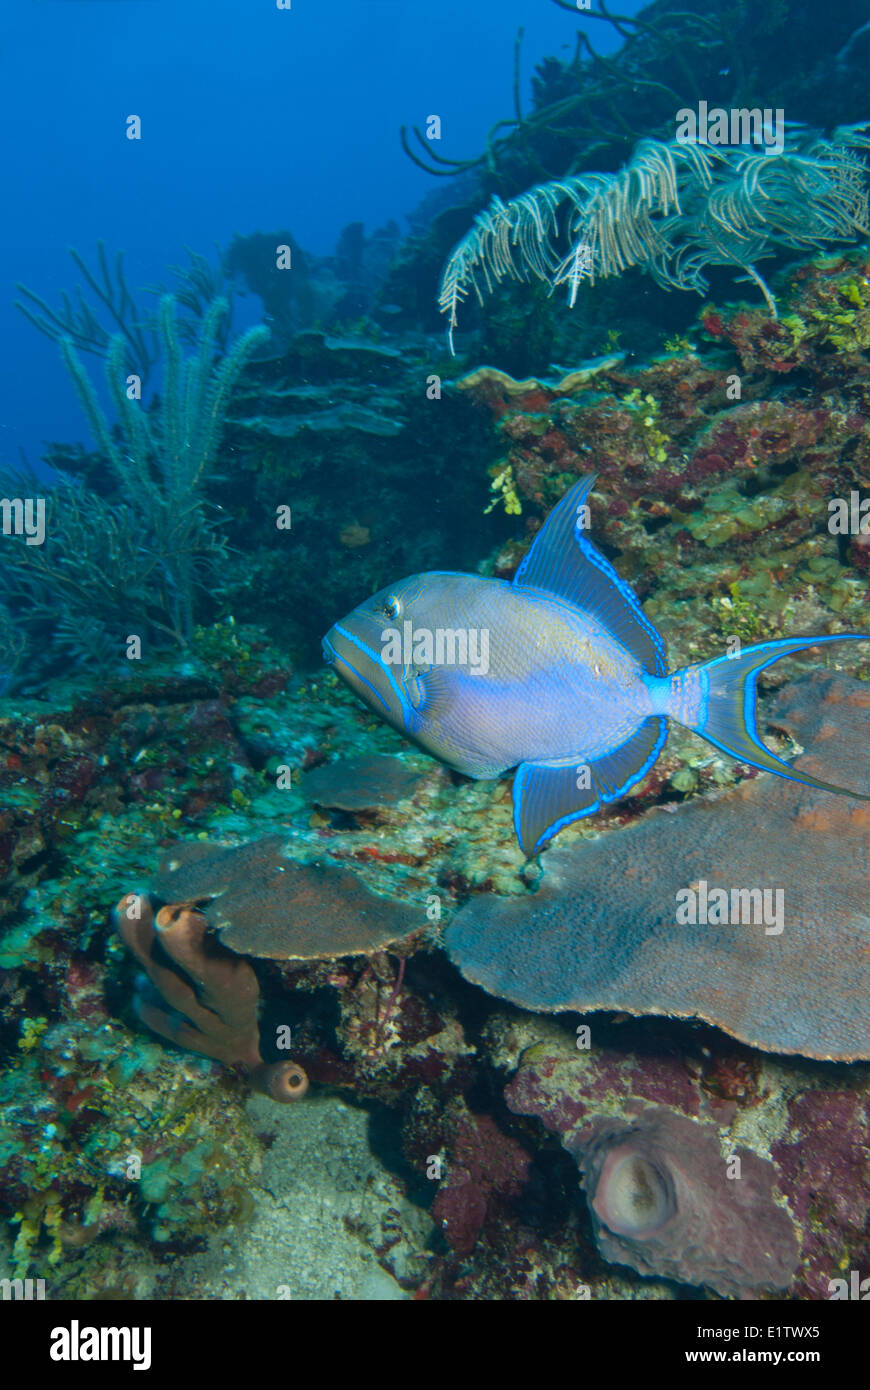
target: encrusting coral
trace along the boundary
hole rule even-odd
[[[261,1055],[258,1021],[259,983],[250,962],[232,955],[208,936],[208,924],[203,914],[190,904],[166,904],[155,913],[148,898],[133,893],[123,897],[114,912],[118,934],[139,961],[163,1003],[140,1001],[136,1010],[143,1022],[161,1037],[229,1065],[242,1065],[248,1072],[253,1086],[281,1103],[300,1099],[309,1088],[305,1070],[290,1060],[266,1064]]]

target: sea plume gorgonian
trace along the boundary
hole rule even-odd
[[[506,203],[496,196],[451,253],[442,277],[438,304],[448,316],[451,351],[458,308],[472,288],[480,302],[503,278],[543,280],[553,289],[566,284],[571,307],[583,281],[614,276],[634,266],[647,271],[660,286],[704,292],[707,265],[733,266],[758,285],[775,315],[775,301],[755,265],[778,247],[809,249],[869,233],[867,164],[861,151],[870,147],[869,124],[838,128],[828,139],[802,128],[790,128],[782,153],[752,146],[722,147],[707,144],[641,140],[626,166],[615,174],[585,173],[541,184]]]

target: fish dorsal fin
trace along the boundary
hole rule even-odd
[[[584,503],[595,482],[595,475],[586,475],[571,487],[548,517],[516,573],[513,583],[515,587],[532,587],[548,591],[596,618],[638,659],[647,673],[661,676],[667,673],[666,653],[661,636],[645,616],[635,595],[609,562],[585,536],[582,523],[585,513]]]
[[[662,717],[651,717],[644,722],[630,739],[610,752],[585,761],[581,756],[568,762],[521,764],[516,771],[513,788],[514,820],[516,833],[522,849],[529,856],[535,855],[551,837],[566,825],[594,812],[624,795],[657,761],[667,736],[667,721]]]

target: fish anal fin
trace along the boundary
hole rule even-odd
[[[653,717],[646,720],[629,739],[610,752],[589,760],[579,756],[571,761],[524,763],[518,767],[513,785],[514,824],[521,847],[528,856],[536,854],[549,839],[565,826],[620,798],[645,775],[658,759],[667,735],[667,721],[660,717]]]

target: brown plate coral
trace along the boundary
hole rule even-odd
[[[321,766],[306,774],[303,785],[304,792],[313,803],[322,807],[354,813],[375,813],[391,809],[414,794],[425,778],[395,757],[374,754],[332,761]]]
[[[283,854],[284,840],[273,835],[232,849],[194,842],[176,846],[163,864],[151,887],[159,901],[200,903],[208,924],[219,933],[221,942],[233,951],[261,958],[307,961],[373,954],[412,936],[426,926],[423,909],[418,912],[408,905],[372,892],[353,872],[333,864],[297,863]]]

